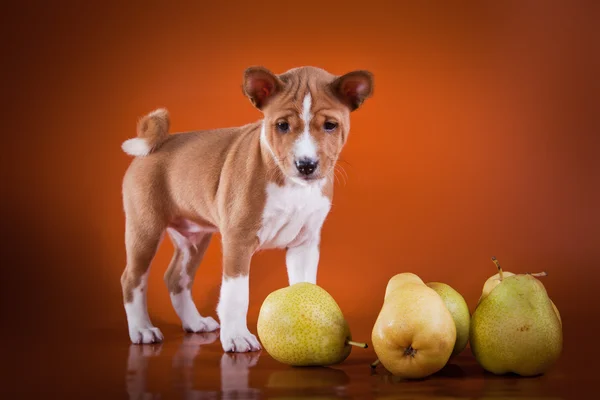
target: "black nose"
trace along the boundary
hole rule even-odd
[[[318,165],[318,161],[317,161],[311,159],[306,158],[299,160],[295,163],[298,170],[301,174],[308,176],[312,174],[316,169]]]

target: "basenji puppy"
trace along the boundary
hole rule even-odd
[[[147,309],[147,281],[150,264],[166,231],[176,249],[164,277],[173,306],[186,332],[207,332],[219,329],[219,324],[213,318],[200,315],[192,299],[191,290],[196,271],[214,234],[220,233],[222,242],[223,274],[217,313],[220,321],[220,339],[225,352],[257,351],[261,348],[258,339],[248,330],[246,320],[249,301],[249,268],[253,254],[262,249],[286,248],[286,265],[290,285],[299,282],[316,283],[321,227],[330,209],[333,192],[334,167],[348,136],[350,127],[349,114],[373,94],[373,77],[371,72],[360,70],[337,76],[316,67],[299,67],[277,75],[262,67],[250,67],[244,73],[243,92],[264,115],[262,120],[240,127],[169,134],[169,115],[165,109],[159,109],[138,120],[137,137],[124,142],[121,149],[135,157],[125,174],[122,187],[125,216],[125,239],[127,263],[121,280],[130,338],[133,343],[162,342],[163,334],[151,323]]]

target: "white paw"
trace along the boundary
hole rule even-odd
[[[190,321],[183,322],[183,329],[188,332],[198,333],[201,332],[213,332],[219,328],[219,324],[211,317],[204,317],[198,316],[200,317],[195,318]]]
[[[162,342],[164,338],[163,335],[159,329],[150,325],[149,327],[132,327],[129,329],[129,333],[132,343],[137,344],[143,344],[158,343]]]
[[[251,334],[247,329],[243,330],[234,330],[230,331],[221,329],[220,338],[224,352],[242,352],[257,351],[261,350],[261,346],[255,335]]]

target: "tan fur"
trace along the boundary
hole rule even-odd
[[[278,161],[276,161],[260,139],[262,120],[241,127],[191,132],[168,135],[169,116],[166,110],[158,110],[141,119],[138,125],[138,136],[146,140],[152,150],[148,155],[135,158],[127,170],[123,182],[123,198],[126,217],[126,233],[127,265],[122,276],[123,296],[126,303],[132,301],[132,290],[140,285],[141,278],[147,271],[166,229],[171,228],[185,236],[190,241],[185,249],[180,249],[174,239],[176,251],[165,275],[165,281],[171,293],[179,293],[182,289],[179,280],[182,269],[190,276],[190,286],[198,266],[210,241],[211,233],[217,231],[221,232],[223,251],[223,273],[226,278],[248,274],[251,257],[259,247],[258,232],[266,199],[266,184],[271,181],[283,186],[286,176],[293,176],[296,172],[290,153],[293,144],[303,130],[303,121],[298,117],[305,94],[309,91],[312,97],[312,114],[311,131],[319,145],[320,164],[317,178],[326,180],[322,193],[331,198],[333,191],[333,169],[340,152],[348,137],[349,115],[372,91],[371,75],[365,72],[361,76],[368,88],[356,87],[349,74],[348,82],[321,69],[310,67],[297,68],[276,76],[264,68],[256,67],[246,70],[243,89],[254,105],[263,111],[266,137]],[[291,132],[284,134],[277,132],[276,123],[284,118],[291,126]],[[335,133],[327,133],[321,128],[326,120],[339,123]],[[182,265],[183,250],[189,250],[191,255],[186,265]],[[204,232],[193,232],[195,226],[202,227]]]
[[[180,248],[174,239],[173,241],[175,248],[174,255],[164,276],[164,280],[170,293],[178,294],[184,289],[191,289],[196,271],[210,243],[212,236],[211,232],[200,236],[197,241],[195,241],[185,248]],[[187,274],[191,279],[186,287],[181,286],[180,277],[183,274]],[[185,263],[183,252],[187,250],[190,254],[189,259]]]
[[[137,127],[137,136],[146,140],[151,150],[154,151],[168,138],[170,123],[169,115],[166,109],[158,109],[139,120]]]
[[[255,233],[260,227],[260,212],[248,212],[246,205],[250,204],[259,209],[265,200],[264,188],[268,176],[278,176],[275,164],[266,157],[262,157],[259,139],[260,123],[255,123],[240,128],[186,133],[169,136],[161,145],[160,151],[133,160],[124,178],[123,193],[126,218],[126,243],[128,260],[123,279],[124,301],[131,301],[131,290],[139,285],[139,277],[146,272],[166,228],[170,225],[177,228],[177,220],[186,219],[208,229],[219,229],[223,238],[223,249],[238,245],[250,246],[255,250],[258,244]],[[225,275],[235,275],[238,267],[224,263]],[[222,176],[236,176],[235,180],[223,180]]]

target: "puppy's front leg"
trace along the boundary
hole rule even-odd
[[[309,240],[302,244],[296,247],[289,247],[286,253],[286,263],[288,274],[289,284],[292,285],[299,282],[307,282],[316,284],[318,264],[320,255],[319,248],[319,241],[315,239],[313,240]]]
[[[261,346],[256,337],[250,333],[247,327],[247,314],[249,302],[249,271],[251,258],[256,248],[255,244],[234,240],[227,240],[224,236],[223,243],[223,276],[219,302],[217,310],[221,325],[220,338],[224,352],[243,352],[260,350]]]

